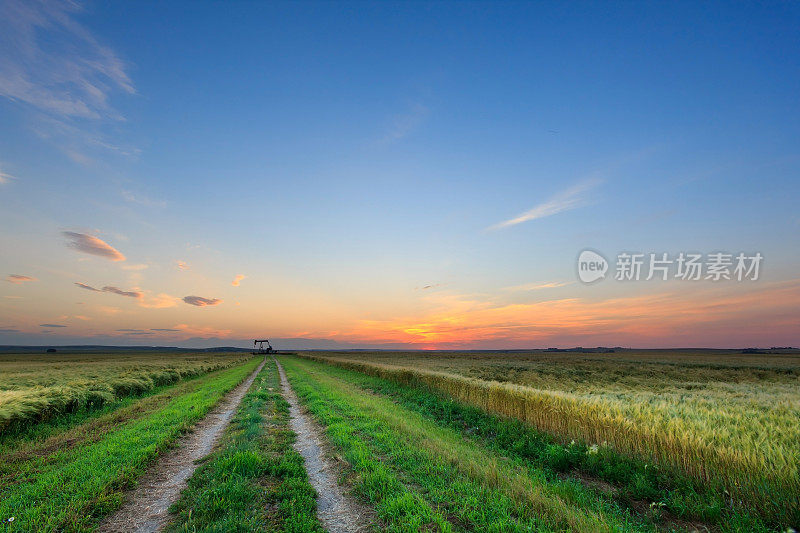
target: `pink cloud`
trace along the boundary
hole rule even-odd
[[[123,261],[126,259],[124,255],[106,242],[96,237],[90,235],[68,231],[63,231],[62,235],[69,239],[67,246],[81,252],[88,254],[106,258],[115,261]]]
[[[5,280],[15,284],[20,284],[26,282],[38,281],[36,278],[24,275],[14,274],[10,274]]]
[[[247,277],[244,275],[240,274],[235,276],[235,277],[231,283],[232,286],[236,286],[236,287],[240,286],[240,282]]]

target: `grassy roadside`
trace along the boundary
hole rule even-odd
[[[375,506],[378,516],[390,531],[460,531],[469,530],[492,531],[623,531],[652,530],[654,526],[643,523],[620,508],[579,484],[550,479],[543,473],[518,460],[501,457],[463,438],[459,432],[439,426],[417,413],[390,400],[363,391],[345,379],[331,375],[330,366],[294,358],[282,358],[281,361],[296,392],[314,417],[325,427],[328,439],[349,464],[355,491]]]
[[[162,408],[131,420],[127,420],[78,446],[69,446],[52,451],[46,461],[25,465],[17,472],[13,480],[3,486],[0,501],[0,523],[6,531],[83,531],[91,529],[101,517],[116,509],[121,503],[124,489],[138,477],[155,457],[210,410],[225,394],[248,376],[260,362],[253,359],[244,364],[209,374],[194,381],[191,390],[184,394],[170,399]]]
[[[163,385],[139,394],[123,397],[94,409],[59,415],[49,420],[29,425],[16,432],[3,432],[0,436],[0,456],[4,458],[0,466],[0,490],[6,483],[5,478],[19,471],[20,467],[13,464],[23,461],[47,460],[52,451],[65,447],[72,447],[80,445],[88,439],[96,439],[121,423],[154,411],[166,405],[169,400],[194,389],[202,376],[198,375],[173,384]]]
[[[193,475],[174,508],[177,515],[166,531],[175,532],[216,531],[236,532],[323,532],[316,518],[315,493],[308,481],[302,458],[292,447],[294,436],[288,427],[289,414],[288,405],[280,394],[280,384],[275,362],[269,359],[244,398],[219,447]]]
[[[756,514],[749,515],[728,506],[722,494],[707,490],[688,478],[676,478],[652,465],[616,453],[607,446],[588,446],[580,441],[566,444],[517,420],[498,417],[424,389],[404,386],[391,381],[336,367],[326,367],[325,372],[369,392],[381,395],[433,421],[441,427],[450,428],[495,454],[521,461],[542,472],[548,480],[569,479],[580,479],[583,484],[601,488],[604,495],[661,527],[668,528],[681,521],[687,525],[694,520],[711,525],[723,531],[744,531],[753,532],[770,530]]]

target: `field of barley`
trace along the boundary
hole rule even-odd
[[[591,446],[608,447],[619,453],[645,461],[697,481],[697,485],[728,496],[728,505],[754,510],[763,516],[785,524],[795,524],[800,518],[800,365],[800,354],[745,354],[729,351],[623,351],[615,353],[533,352],[526,353],[378,352],[309,353],[304,356],[405,384],[425,387],[491,413],[517,419],[568,442],[574,439]]]
[[[238,364],[249,358],[249,354],[236,353],[228,354],[190,353],[115,352],[111,353],[53,353],[43,354],[21,353],[0,354],[0,430],[12,426],[45,419],[79,410],[96,408],[120,398],[152,390],[157,387],[178,382],[183,379]]]

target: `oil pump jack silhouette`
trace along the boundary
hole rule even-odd
[[[254,342],[253,355],[259,355],[274,354],[278,352],[270,344],[268,339],[260,340],[255,339]],[[266,342],[266,348],[264,345]]]

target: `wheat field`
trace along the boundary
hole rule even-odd
[[[516,418],[564,439],[579,439],[590,444],[611,446],[618,451],[673,470],[730,493],[732,503],[756,509],[765,516],[781,515],[795,521],[800,515],[800,476],[800,354],[751,355],[716,351],[680,352],[655,351],[607,353],[433,353],[411,352],[313,353],[306,356],[406,384],[424,386],[494,414]]]

